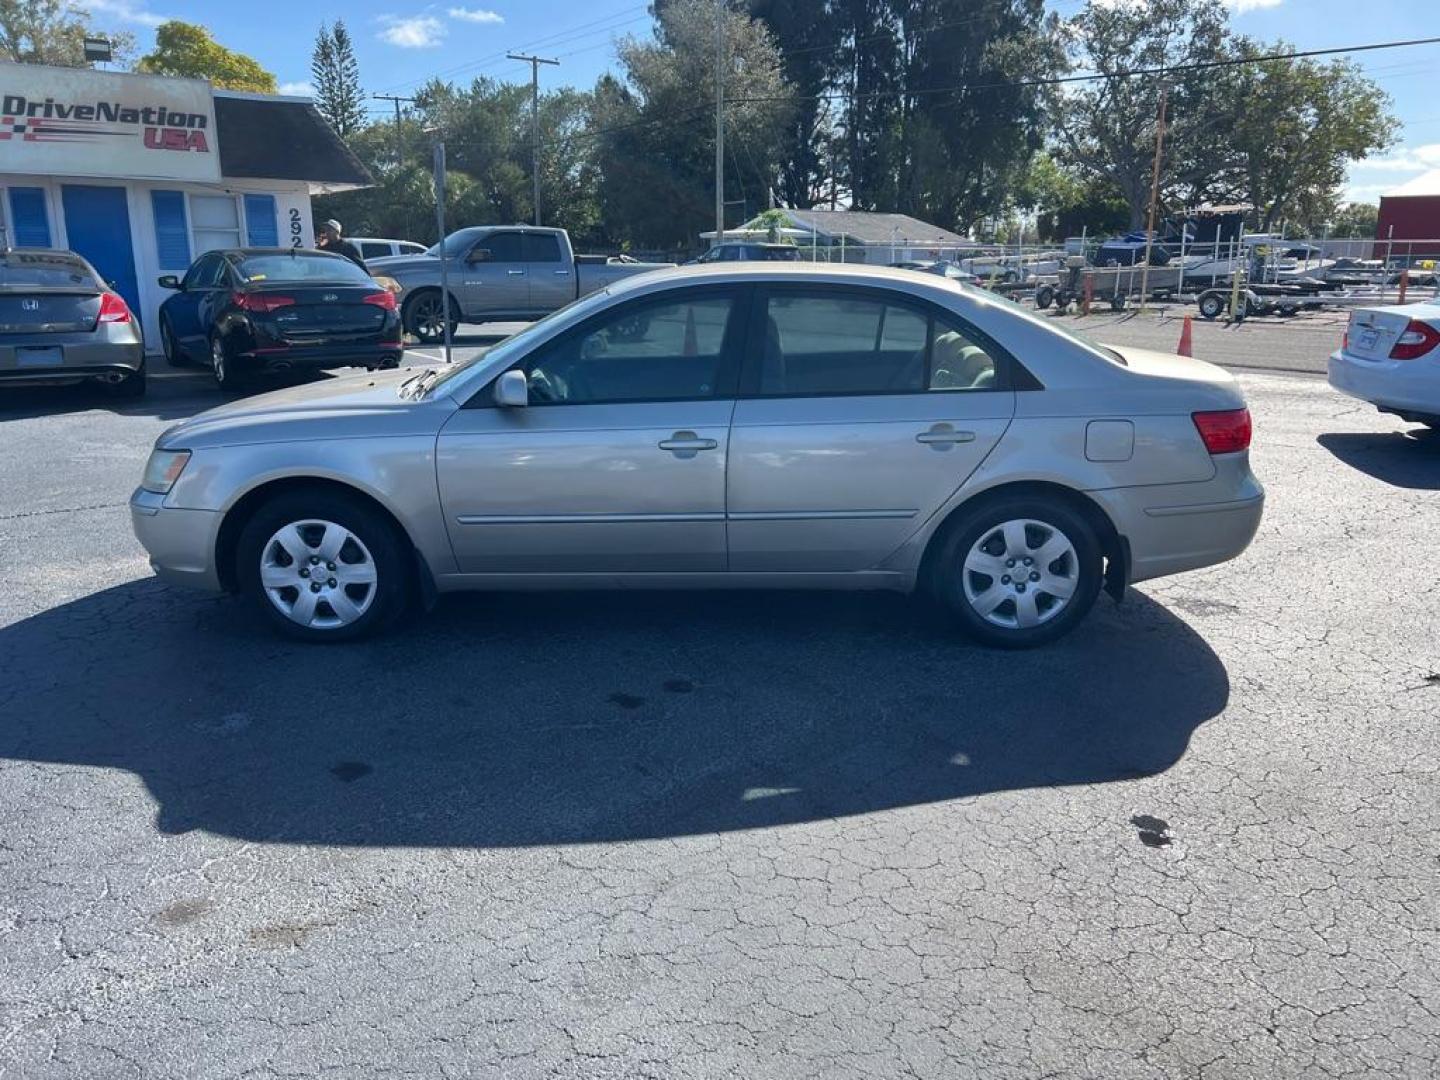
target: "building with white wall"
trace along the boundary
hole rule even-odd
[[[215,90],[203,81],[19,64],[0,64],[0,241],[4,246],[68,248],[85,256],[125,299],[140,320],[149,352],[160,351],[156,312],[168,292],[156,284],[160,275],[181,274],[196,256],[219,247],[262,246],[313,247],[311,194],[366,186],[374,180],[307,100]]]

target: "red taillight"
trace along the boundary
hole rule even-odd
[[[374,305],[386,310],[393,311],[397,309],[394,293],[387,291],[382,291],[367,295],[363,299],[364,303]]]
[[[1245,450],[1251,445],[1252,425],[1248,409],[1197,412],[1192,414],[1193,421],[1209,453],[1214,454],[1234,453]]]
[[[1389,355],[1390,360],[1414,360],[1426,354],[1440,344],[1440,330],[1420,320],[1411,320],[1404,331],[1397,339]]]
[[[129,323],[132,318],[129,308],[118,294],[111,292],[102,293],[98,322],[103,323]]]
[[[265,314],[283,307],[293,305],[297,302],[294,297],[272,294],[235,292],[232,298],[233,303],[238,307],[246,311],[259,314]]]

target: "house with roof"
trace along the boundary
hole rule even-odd
[[[782,209],[786,221],[779,234],[802,248],[828,249],[830,258],[838,260],[843,252],[844,261],[885,265],[893,262],[930,260],[975,245],[968,238],[904,214],[848,210]],[[765,239],[769,230],[758,217],[735,229],[726,229],[724,236],[727,241]],[[715,232],[700,233],[702,239],[713,246]]]
[[[0,246],[71,249],[85,257],[125,300],[140,322],[148,352],[159,351],[158,307],[169,293],[156,282],[161,275],[183,274],[195,256],[222,247],[314,247],[310,195],[372,185],[375,180],[318,113],[310,99],[217,90],[206,81],[26,64],[0,63]]]

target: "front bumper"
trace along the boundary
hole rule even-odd
[[[1328,359],[1328,381],[1333,388],[1347,395],[1388,410],[1427,415],[1440,415],[1440,361],[1431,356],[1409,361],[1376,360],[1372,361],[1361,360],[1337,351]]]
[[[1248,452],[1215,456],[1216,474],[1211,480],[1193,483],[1110,489],[1090,492],[1101,503],[1130,547],[1130,578],[1132,583],[1221,563],[1239,556],[1253,540],[1264,512],[1264,489],[1249,469]]]
[[[212,592],[223,592],[215,559],[221,515],[217,511],[184,509],[164,506],[165,496],[137,488],[130,500],[132,526],[136,537],[148,553],[151,567],[159,578],[167,582]]]

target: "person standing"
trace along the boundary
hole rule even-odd
[[[345,256],[362,268],[368,270],[357,246],[342,237],[342,226],[338,221],[331,219],[320,224],[317,230],[317,249]]]

